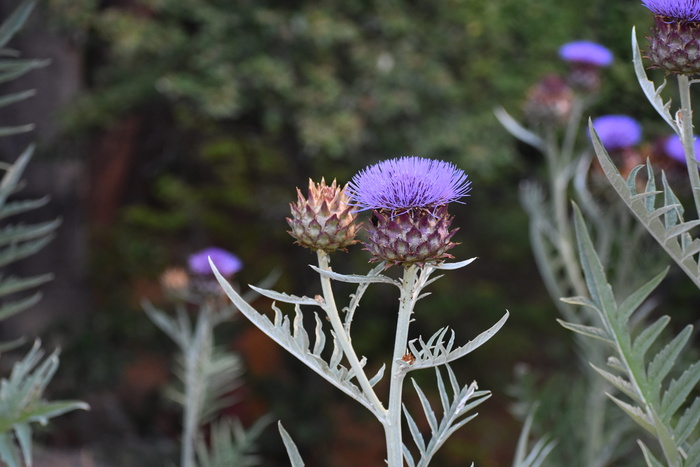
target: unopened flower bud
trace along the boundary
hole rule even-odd
[[[355,237],[359,227],[356,221],[357,213],[354,207],[348,204],[349,196],[346,191],[346,187],[339,188],[335,180],[329,187],[323,178],[319,185],[309,179],[308,199],[303,196],[301,192],[297,187],[298,200],[296,204],[290,203],[292,217],[286,219],[291,229],[290,233],[296,240],[299,245],[316,250],[330,252],[340,249],[344,249],[348,246],[357,242]]]
[[[563,79],[555,75],[548,75],[543,78],[534,86],[529,90],[523,109],[525,116],[529,122],[535,125],[547,125],[560,126],[566,123],[571,113],[574,97],[572,90]]]

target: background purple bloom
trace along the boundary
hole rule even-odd
[[[638,144],[641,140],[642,130],[640,125],[634,118],[624,115],[605,115],[597,118],[593,120],[593,125],[602,143],[606,150],[611,151],[634,146]]]
[[[613,56],[609,49],[599,44],[588,41],[575,41],[562,45],[559,50],[559,55],[564,61],[586,64],[601,67],[607,66],[611,64],[613,60]]]
[[[413,208],[424,208],[445,205],[466,196],[470,189],[470,184],[465,173],[454,165],[443,161],[417,157],[404,157],[384,161],[366,168],[354,176],[347,187],[355,204],[360,210],[377,209],[387,209],[398,211]]]
[[[700,21],[700,0],[643,0],[642,4],[650,10],[656,15],[666,16],[675,19],[687,21]]]
[[[675,134],[666,138],[663,144],[663,149],[668,156],[684,164],[686,163],[685,153],[679,136]],[[694,142],[696,159],[700,160],[700,137],[694,134]]]
[[[229,276],[241,270],[243,265],[242,261],[235,255],[223,249],[215,247],[210,247],[191,255],[188,259],[188,263],[190,271],[196,274],[203,275],[213,274],[207,258],[210,257],[221,274],[225,276]]]

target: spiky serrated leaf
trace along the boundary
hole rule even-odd
[[[681,446],[691,435],[700,421],[700,398],[695,398],[692,403],[684,412],[676,424],[674,431],[674,437]]]
[[[425,394],[413,378],[411,380],[415,390],[419,397],[425,415],[432,433],[436,432],[438,428],[438,424],[437,419],[429,401],[428,400]]]
[[[48,235],[37,239],[25,242],[18,245],[11,245],[0,250],[0,267],[35,254],[53,240],[54,235]]]
[[[631,37],[632,45],[634,70],[639,84],[648,100],[659,114],[676,133],[681,133],[677,125],[669,110],[671,101],[664,102],[661,93],[666,84],[665,79],[662,84],[657,88],[654,82],[648,79],[642,58],[641,52],[637,41],[635,28],[633,28]]]
[[[609,394],[606,395],[617,405],[630,416],[630,418],[643,428],[650,433],[655,434],[655,429],[654,425],[645,412],[638,407],[627,403]]]
[[[696,440],[691,446],[687,452],[687,456],[684,460],[683,465],[685,467],[695,467],[700,465],[700,440]]]
[[[408,344],[417,360],[414,363],[406,366],[406,370],[416,370],[422,368],[436,367],[453,361],[473,351],[488,341],[506,323],[510,313],[506,310],[506,314],[495,324],[472,340],[452,351],[451,345],[447,346],[441,339],[432,346],[430,344],[424,345],[419,348],[413,342]]]
[[[0,219],[4,219],[11,216],[37,209],[46,205],[50,197],[46,196],[42,198],[31,200],[25,200],[8,202],[0,208]]]
[[[426,453],[426,448],[425,441],[415,421],[406,408],[405,405],[402,405],[403,412],[415,445],[417,446],[422,457]]]
[[[37,292],[26,298],[19,300],[7,302],[2,306],[0,308],[0,321],[1,321],[10,317],[33,306],[40,301],[43,296],[42,292]]]
[[[670,321],[670,316],[661,316],[653,324],[647,325],[643,331],[633,340],[632,351],[636,361],[643,362],[646,353],[650,347],[656,340]]]
[[[546,145],[543,139],[525,128],[521,125],[502,107],[498,107],[493,110],[495,115],[503,127],[515,138],[527,144],[544,151],[546,150]]]
[[[558,323],[565,328],[575,332],[582,335],[594,338],[606,343],[606,344],[614,346],[614,342],[610,338],[608,332],[601,329],[597,327],[591,326],[582,325],[574,323],[571,323],[558,319],[557,320]]]
[[[676,379],[671,380],[667,389],[663,394],[661,401],[661,405],[660,416],[664,419],[669,419],[682,405],[700,380],[700,362],[696,362],[691,365]]]
[[[45,283],[53,279],[53,274],[45,274],[41,275],[24,278],[18,278],[13,276],[0,281],[0,297],[10,294],[19,292],[27,289],[36,287]]]
[[[592,368],[610,383],[629,397],[639,404],[643,403],[637,390],[628,380],[624,378],[601,369],[592,364],[591,365]]]
[[[618,312],[621,316],[620,321],[624,323],[628,321],[634,312],[647,300],[649,296],[658,286],[663,280],[668,272],[669,268],[667,267],[660,273],[631,294],[621,303],[618,309]]]
[[[647,377],[649,384],[653,387],[660,387],[664,379],[672,369],[679,355],[691,336],[693,327],[689,325],[684,328],[679,334],[660,351],[654,357],[651,361],[647,369]]]

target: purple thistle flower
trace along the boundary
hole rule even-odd
[[[354,176],[348,187],[354,205],[358,206],[359,210],[382,209],[393,211],[404,211],[416,208],[433,208],[446,205],[468,195],[471,183],[464,172],[451,163],[419,157],[403,157],[384,161],[366,168]]]
[[[574,41],[563,45],[559,50],[559,56],[564,60],[568,62],[590,65],[598,67],[607,67],[613,62],[613,56],[610,50],[599,44],[588,41]]]
[[[700,21],[700,0],[643,0],[641,3],[656,15],[670,18],[681,21],[694,22]]]
[[[217,268],[222,275],[228,277],[241,270],[243,266],[242,261],[235,255],[223,249],[215,247],[209,247],[189,256],[188,261],[189,268],[192,273],[200,275],[209,275],[213,274],[208,259],[210,257]]]
[[[663,146],[664,152],[673,159],[683,164],[687,163],[683,146],[679,136],[674,134],[665,139]],[[700,137],[694,134],[694,146],[696,159],[700,161]]]
[[[634,118],[624,115],[604,115],[593,120],[593,125],[605,149],[609,151],[614,151],[637,145],[640,142],[642,133],[641,125]]]

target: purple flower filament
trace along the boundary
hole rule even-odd
[[[571,63],[576,63],[600,67],[607,67],[613,62],[613,56],[610,50],[599,44],[588,41],[575,41],[565,44],[559,48],[559,56],[564,60]]]
[[[670,18],[682,21],[693,22],[700,21],[700,0],[643,0],[641,3],[656,15]]]
[[[383,209],[399,212],[403,212],[416,208],[429,209],[455,202],[460,202],[459,199],[468,195],[471,183],[467,179],[467,175],[451,163],[419,157],[403,157],[384,161],[368,167],[357,174],[347,186],[354,203],[360,210]]]

